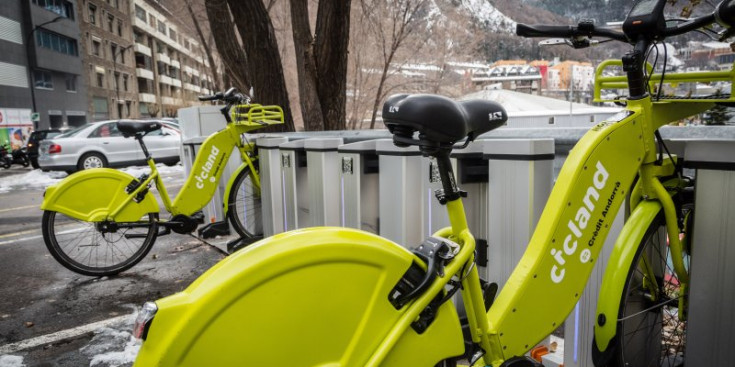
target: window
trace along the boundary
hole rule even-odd
[[[158,23],[158,30],[159,32],[164,34],[165,35],[167,30],[166,27],[165,23],[164,23],[160,21]]]
[[[137,43],[141,44],[145,44],[144,35],[138,32],[134,31],[134,41]]]
[[[99,138],[120,136],[122,135],[117,128],[117,124],[113,122],[107,123],[101,125],[91,133],[89,134],[88,138]],[[97,100],[104,100],[105,113],[107,113],[107,100],[103,98],[95,97],[95,103]],[[100,107],[102,107],[101,101],[100,102]]]
[[[146,22],[147,21],[146,16],[147,18],[147,14],[145,10],[138,5],[136,3],[135,8],[135,13],[136,17],[144,22]]]
[[[169,36],[172,40],[177,41],[177,34],[175,30],[171,28],[169,28]]]
[[[122,20],[118,20],[117,23],[117,32],[118,36],[122,37],[123,35],[123,24]]]
[[[72,75],[70,74],[66,76],[66,91],[69,92],[75,92],[77,91],[76,86],[76,75]]]
[[[157,22],[156,23],[156,18],[152,16],[149,16],[149,25],[155,29]]]
[[[94,5],[90,3],[88,7],[88,15],[89,23],[96,25],[96,13],[97,7]]]
[[[549,125],[551,125],[555,124],[555,117],[551,116],[553,117],[549,117],[548,122]]]
[[[46,48],[61,53],[74,56],[78,56],[78,50],[76,40],[63,36],[43,29],[39,29],[36,33],[36,42],[39,47]]]
[[[125,60],[126,52],[127,50],[124,48],[122,48],[120,49],[119,62],[124,65],[125,64]]]
[[[108,15],[108,31],[112,33],[114,32],[113,29],[114,24],[115,20],[115,18],[113,15],[109,14]]]
[[[115,72],[113,76],[113,86],[115,90],[119,90],[119,82],[120,74],[119,72]]]
[[[104,73],[101,73],[97,72],[96,75],[97,87],[104,88],[105,83],[104,82],[105,77]]]
[[[41,89],[53,89],[53,84],[52,75],[50,72],[41,70],[35,70],[34,75],[35,87]]]
[[[92,54],[99,57],[100,56],[101,44],[99,41],[93,40],[92,41]]]
[[[113,62],[117,62],[117,56],[118,58],[117,52],[118,48],[117,44],[113,43],[110,44],[111,55],[111,59]]]
[[[128,75],[123,75],[123,90],[127,92],[128,90]]]
[[[118,8],[119,7],[118,0],[111,0],[110,3],[114,8]]]
[[[93,118],[96,120],[104,120],[109,118],[108,107],[108,99],[101,97],[93,97]],[[94,134],[99,134],[96,129],[90,136],[90,137]],[[109,133],[109,127],[108,130]],[[111,124],[114,125],[116,124]]]
[[[74,18],[74,11],[73,4],[66,0],[33,0],[33,3],[48,10],[66,18],[73,20]]]

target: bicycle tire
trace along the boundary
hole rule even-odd
[[[157,214],[151,213],[147,215],[147,220],[141,222],[147,223],[147,227],[142,227],[146,232],[138,231],[132,232],[145,235],[139,245],[135,245],[137,238],[126,238],[125,234],[136,228],[120,229],[114,232],[102,233],[99,229],[99,223],[86,222],[73,219],[53,211],[44,211],[42,222],[43,237],[47,248],[53,257],[62,265],[68,269],[81,275],[94,276],[112,276],[129,269],[143,259],[151,249],[157,237]],[[70,221],[82,225],[72,229],[67,228]],[[70,238],[69,243],[60,244],[60,240],[67,242],[66,237]],[[58,216],[67,217],[66,221]]]
[[[252,181],[250,169],[244,169],[238,174],[230,191],[228,201],[228,217],[232,225],[240,236],[244,238],[249,238],[258,237],[263,235],[262,225],[261,198],[259,193]]]
[[[668,245],[663,209],[652,221],[639,246],[626,280],[619,312],[616,339],[617,351],[614,355],[612,366],[640,367],[663,366],[672,367],[684,365],[686,356],[686,316],[683,320],[678,318],[678,299],[689,295],[680,293],[681,289],[677,277],[670,260],[671,255]],[[657,283],[661,287],[655,300],[643,285],[644,275],[639,265],[643,260],[651,263]],[[693,216],[693,204],[685,203],[682,207],[685,212],[687,225],[690,230]],[[692,257],[689,250],[685,247],[684,263],[689,272]],[[684,235],[691,237],[691,231]]]

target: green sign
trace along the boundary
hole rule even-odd
[[[40,121],[40,113],[35,112],[31,114],[31,121],[36,122]]]

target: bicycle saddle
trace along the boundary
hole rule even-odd
[[[117,129],[126,137],[134,135],[138,133],[148,133],[159,129],[163,126],[160,122],[154,121],[145,121],[123,120],[119,120],[117,123]]]
[[[467,138],[471,140],[484,133],[503,125],[507,119],[507,113],[501,105],[493,101],[481,100],[471,100],[456,102],[440,95],[418,94],[414,95],[400,94],[389,97],[384,104],[382,116],[385,124],[389,131],[394,134],[394,140],[397,145],[412,145],[405,140],[412,140],[412,136],[415,131],[419,131],[419,141],[427,141],[442,144],[452,144],[460,140]]]

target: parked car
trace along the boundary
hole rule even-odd
[[[39,168],[38,160],[39,150],[39,145],[41,141],[45,139],[52,138],[62,133],[62,131],[58,129],[48,129],[46,130],[41,130],[33,131],[30,136],[27,145],[27,153],[33,168]]]
[[[138,142],[132,138],[124,138],[117,128],[117,121],[104,121],[84,125],[53,138],[44,140],[41,144],[38,162],[42,170],[62,170],[70,173],[79,170],[102,167],[121,167],[146,164],[144,155]],[[161,129],[151,132],[145,136],[144,141],[148,150],[157,162],[172,165],[176,164],[180,159],[179,154],[181,142],[180,134],[175,130],[163,125]]]

